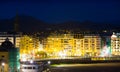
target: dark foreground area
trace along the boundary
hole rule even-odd
[[[97,63],[95,64],[63,64],[51,65],[49,69],[49,72],[120,72],[120,63]]]

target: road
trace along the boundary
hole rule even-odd
[[[98,63],[96,64],[66,64],[54,65],[50,66],[49,70],[51,71],[49,72],[120,72],[120,63]]]

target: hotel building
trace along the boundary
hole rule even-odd
[[[120,56],[120,33],[114,33],[114,31],[111,37],[111,52],[112,56]]]

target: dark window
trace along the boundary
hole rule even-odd
[[[28,67],[28,69],[32,69],[32,67]]]
[[[25,69],[26,69],[26,67],[22,68]]]
[[[36,69],[34,66],[33,69]]]
[[[6,57],[2,55],[1,57]]]

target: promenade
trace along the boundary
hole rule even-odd
[[[52,65],[53,64],[85,64],[98,63],[113,63],[120,62],[120,57],[100,57],[86,58],[81,58],[75,57],[77,58],[73,57],[68,57],[70,58],[49,58],[37,60],[34,61],[39,62],[50,61]]]

